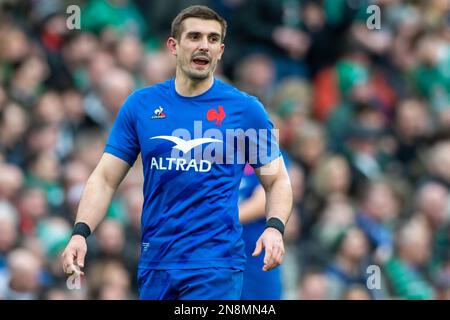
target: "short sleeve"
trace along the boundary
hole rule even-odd
[[[246,154],[246,161],[254,168],[258,168],[268,164],[282,155],[279,148],[277,131],[264,107],[255,97],[249,97],[242,121],[243,129],[246,133],[246,146],[245,150]]]
[[[108,139],[104,152],[111,154],[127,162],[132,167],[140,151],[140,147],[136,130],[136,121],[135,117],[136,113],[137,102],[136,94],[132,94],[127,99],[120,109],[118,113]]]

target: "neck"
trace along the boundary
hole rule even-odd
[[[177,93],[183,96],[190,97],[196,96],[201,94],[207,91],[213,85],[214,79],[212,75],[211,75],[204,79],[198,80],[187,77],[181,70],[177,69],[175,81],[175,89]]]

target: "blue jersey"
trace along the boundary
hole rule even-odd
[[[238,204],[239,186],[245,162],[249,162],[256,169],[279,157],[280,153],[272,132],[273,126],[262,104],[256,99],[215,78],[212,87],[202,94],[194,97],[183,97],[175,91],[174,78],[165,82],[136,91],[129,97],[119,111],[104,151],[125,160],[131,167],[141,152],[144,175],[144,202],[141,221],[142,225],[142,241],[139,267],[151,269],[192,269],[210,267],[220,267],[244,269],[245,257],[242,230],[238,217]]]

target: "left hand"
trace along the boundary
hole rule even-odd
[[[258,256],[262,251],[263,247],[265,250],[263,271],[268,271],[276,267],[282,263],[285,252],[283,239],[282,235],[279,231],[274,228],[266,228],[256,243],[255,249],[252,255],[254,257]]]

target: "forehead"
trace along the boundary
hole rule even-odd
[[[208,20],[197,18],[191,18],[193,17],[183,20],[182,25],[182,35],[191,32],[198,32],[206,34],[215,33],[219,34],[220,36],[222,33],[222,29],[221,25],[218,21],[214,20]]]

